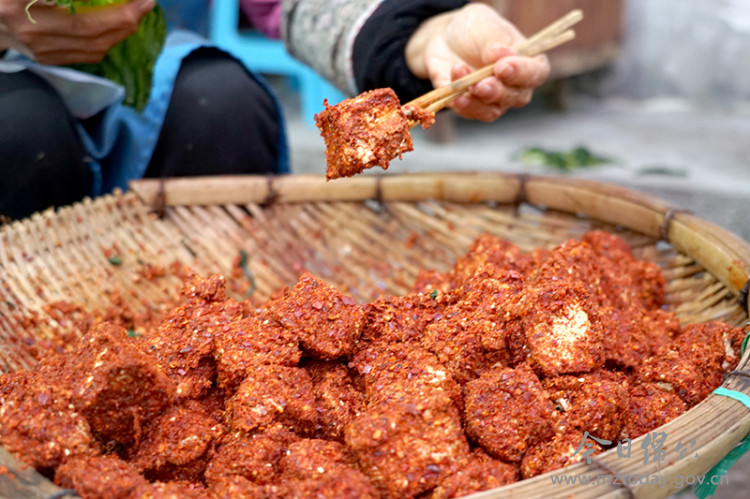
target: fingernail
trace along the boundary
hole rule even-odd
[[[470,101],[468,97],[464,95],[459,97],[455,99],[453,103],[456,108],[464,108],[468,106]]]
[[[507,64],[500,70],[497,76],[500,79],[504,79],[509,77],[513,75],[515,71],[515,69],[512,65],[508,64]]]
[[[507,50],[506,46],[500,43],[495,43],[490,46],[490,53],[491,53],[493,57],[499,57]]]
[[[453,74],[458,75],[458,77],[460,77],[465,76],[465,75],[470,73],[471,71],[470,67],[465,63],[459,62],[454,65],[452,69]]]
[[[139,5],[140,9],[144,12],[147,12],[151,10],[155,7],[155,1],[153,0],[141,0]]]
[[[489,96],[492,90],[490,85],[487,83],[480,83],[476,88],[474,94],[479,97],[485,97]]]

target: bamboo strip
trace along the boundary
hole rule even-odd
[[[695,260],[736,294],[747,282],[750,271],[750,250],[745,243],[732,234],[722,229],[689,214],[677,213],[670,227],[669,237],[677,249],[691,255]]]
[[[526,184],[527,199],[532,203],[571,213],[583,213],[598,220],[617,225],[622,225],[655,238],[660,237],[660,229],[668,209],[665,205],[650,197],[622,188],[596,182],[565,178],[557,179],[537,178],[530,178]]]

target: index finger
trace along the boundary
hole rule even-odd
[[[507,86],[523,88],[534,88],[540,86],[549,77],[550,69],[548,58],[544,55],[540,55],[532,58],[520,56],[509,56],[501,59],[496,62],[493,68],[494,75]]]
[[[69,14],[65,8],[55,5],[39,4],[39,8],[33,7],[33,16],[38,26],[43,27],[46,34],[85,38],[94,38],[113,31],[123,31],[136,32],[143,16],[153,9],[155,5],[154,0],[130,0],[125,2],[103,6],[78,6],[74,14]]]

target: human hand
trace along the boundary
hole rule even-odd
[[[512,107],[522,107],[530,102],[534,89],[543,83],[549,75],[550,69],[548,59],[543,55],[530,58],[515,55],[515,49],[525,38],[514,25],[505,19],[494,9],[482,3],[471,3],[458,10],[439,15],[424,22],[412,36],[406,47],[406,57],[409,68],[417,77],[430,79],[434,87],[440,87],[477,69],[494,63],[494,75],[483,80],[471,87],[467,93],[455,99],[449,106],[460,115],[466,118],[484,121],[494,121]]]
[[[27,15],[26,7],[30,0],[0,0],[0,50],[11,48],[41,63],[53,65],[65,65],[77,63],[95,63],[100,61],[112,47],[137,31],[141,18],[155,7],[154,0],[129,0],[104,7],[78,8],[75,14],[70,14],[67,8],[44,0],[40,0],[29,7]]]

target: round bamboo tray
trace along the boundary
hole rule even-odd
[[[75,303],[92,312],[110,307],[112,290],[121,290],[120,299],[133,310],[155,309],[175,298],[180,288],[180,278],[168,272],[156,279],[145,279],[146,269],[178,262],[204,274],[221,273],[228,277],[228,290],[241,299],[249,293],[261,302],[279,287],[294,284],[303,268],[356,297],[367,301],[382,293],[405,294],[420,269],[446,270],[478,235],[487,232],[512,240],[524,250],[553,246],[593,228],[617,233],[632,246],[635,256],[657,262],[667,279],[667,302],[683,323],[722,320],[734,325],[747,324],[750,245],[717,226],[681,210],[673,210],[658,200],[620,187],[577,179],[491,173],[366,176],[327,183],[322,176],[230,177],[138,181],[130,190],[36,215],[0,229],[0,372],[32,367],[34,358],[23,345],[65,334],[78,334],[73,324],[58,321],[46,305],[59,301]],[[699,453],[644,463],[640,456],[623,460],[613,448],[588,464],[584,462],[541,476],[471,496],[478,498],[535,497],[597,498],[602,497],[665,497],[676,490],[676,484],[637,483],[631,486],[600,481],[562,485],[551,478],[566,476],[629,475],[698,476],[704,474],[750,432],[750,410],[738,401],[714,394],[659,430],[668,435],[667,445],[694,440]],[[31,470],[23,470],[0,448],[0,471],[4,465],[15,478],[0,472],[0,497],[22,490],[25,497],[48,497],[59,490]],[[731,373],[722,386],[750,396],[750,383]],[[744,354],[737,371],[748,369],[750,353]],[[632,449],[639,449],[645,435],[632,442]]]

